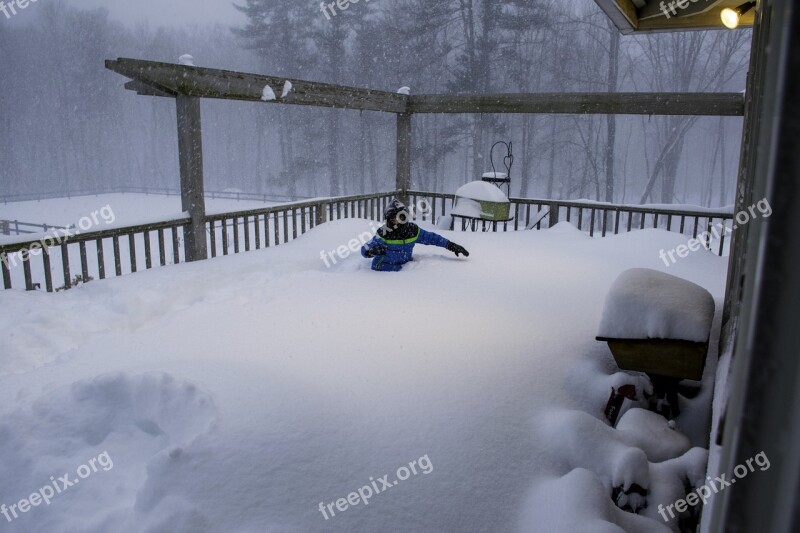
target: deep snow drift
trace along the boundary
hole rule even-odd
[[[616,484],[649,486],[657,500],[668,504],[685,477],[696,477],[704,459],[701,412],[679,422],[687,438],[640,410],[627,410],[615,431],[601,417],[611,386],[623,382],[605,345],[594,340],[607,291],[621,271],[638,266],[665,271],[657,250],[677,246],[686,237],[653,229],[593,240],[566,224],[540,232],[458,234],[453,238],[471,251],[470,259],[458,259],[443,250],[418,246],[413,261],[400,274],[370,272],[367,261],[354,255],[327,269],[319,256],[372,228],[365,219],[327,223],[287,245],[193,264],[183,264],[86,285],[58,294],[0,291],[0,504],[15,504],[66,473],[81,481],[9,522],[0,515],[3,531],[169,532],[458,531],[669,531],[651,508],[641,517],[616,509],[607,494]],[[719,303],[724,289],[726,260],[700,252],[667,269],[708,289]],[[388,474],[396,479],[399,468],[427,456],[430,466],[342,512],[335,503]],[[114,467],[88,472],[78,469],[106,452]],[[325,519],[319,503],[333,504],[336,515]],[[713,373],[713,352],[705,375]]]

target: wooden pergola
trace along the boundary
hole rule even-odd
[[[396,160],[396,189],[402,198],[411,187],[412,116],[416,114],[449,114],[494,113],[673,115],[740,116],[744,115],[744,96],[738,93],[547,93],[525,94],[448,94],[408,95],[375,90],[254,74],[132,59],[122,58],[105,62],[107,68],[132,80],[124,86],[140,95],[172,98],[176,99],[182,208],[189,213],[192,222],[185,230],[187,261],[207,259],[201,113],[200,101],[204,98],[276,104],[300,105],[391,113],[397,115]],[[278,96],[288,80],[293,87],[285,96],[266,101],[261,99],[267,86]]]

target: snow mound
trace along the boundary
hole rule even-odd
[[[624,435],[599,420],[584,412],[558,409],[547,413],[540,418],[539,429],[548,435],[554,452],[568,469],[585,468],[594,471],[602,481],[608,491],[616,486],[628,490],[635,484],[646,489],[649,485],[649,469],[647,457],[643,451],[630,445],[626,440]]]
[[[691,448],[689,438],[670,427],[668,421],[663,417],[653,412],[640,408],[631,408],[623,414],[617,425],[617,429],[627,441],[645,452],[650,462],[661,462],[683,454]]]
[[[456,192],[456,196],[473,200],[504,203],[508,203],[509,201],[505,194],[496,186],[486,182],[480,181],[473,181],[461,186]]]
[[[624,339],[672,339],[699,342],[707,342],[715,309],[714,299],[706,289],[684,279],[651,269],[637,268],[625,271],[616,279],[607,296],[598,335],[600,337]]]
[[[667,527],[641,516],[623,511],[616,507],[608,496],[602,480],[590,471],[582,468],[576,468],[561,478],[546,480],[533,490],[528,498],[519,531],[538,532],[624,533],[666,533],[670,531]],[[560,509],[567,512],[553,512]]]
[[[550,444],[546,454],[550,464],[562,478],[536,482],[522,514],[524,523],[534,525],[519,531],[595,531],[619,531],[611,524],[616,524],[625,531],[663,531],[663,521],[657,512],[660,504],[665,506],[687,495],[687,488],[696,488],[702,484],[708,456],[707,450],[696,447],[691,449],[687,438],[668,427],[666,419],[643,409],[631,408],[621,419],[616,430],[585,412],[572,410],[554,409],[536,417],[537,431],[543,434]],[[609,496],[616,493],[619,505],[632,504],[638,508],[638,515],[624,512],[616,507]],[[676,520],[666,527],[678,532]],[[547,528],[536,517],[548,524]]]
[[[168,447],[173,450],[189,445],[198,437],[211,429],[216,418],[216,411],[210,396],[190,383],[179,381],[167,374],[151,373],[133,376],[121,372],[78,381],[46,392],[10,413],[4,414],[0,419],[0,479],[15,481],[0,484],[0,502],[15,502],[46,485],[51,477],[67,474],[76,484],[53,497],[51,504],[28,512],[15,520],[22,531],[75,531],[104,530],[99,524],[114,514],[133,509],[145,477],[141,467]],[[77,468],[104,453],[109,460],[89,476],[76,477]],[[98,522],[90,525],[87,516]]]
[[[648,500],[649,506],[641,511],[642,515],[650,518],[654,521],[663,524],[664,520],[659,514],[659,505],[667,506],[684,497],[692,490],[702,486],[706,480],[706,467],[708,460],[708,451],[702,448],[694,447],[679,457],[659,463],[651,464],[650,473],[652,484]],[[681,531],[679,521],[679,516],[686,516],[695,509],[690,507],[684,513],[680,513],[674,518],[669,519],[668,526],[677,533]]]

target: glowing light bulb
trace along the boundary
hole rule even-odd
[[[731,8],[724,8],[721,13],[721,18],[722,22],[726,27],[730,29],[734,29],[738,27],[740,21],[740,17],[739,13],[735,10]]]

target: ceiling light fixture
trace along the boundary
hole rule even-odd
[[[735,8],[726,8],[721,11],[721,19],[723,24],[730,29],[736,29],[740,22],[741,17],[746,13],[756,6],[756,2],[752,1],[743,4],[734,9]]]

